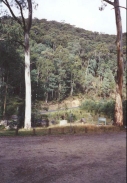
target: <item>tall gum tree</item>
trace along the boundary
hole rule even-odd
[[[24,35],[24,43],[22,44],[24,48],[25,56],[25,113],[24,128],[26,129],[30,129],[31,127],[31,84],[30,67],[30,50],[29,39],[29,35],[32,23],[32,0],[12,0],[14,1],[8,0],[1,0],[8,9],[9,10],[11,15],[14,19],[21,27],[23,31]],[[13,8],[13,7],[17,8],[19,10],[21,17],[17,17]],[[28,11],[28,16],[26,20],[24,14],[24,13],[24,9],[27,9]]]
[[[111,0],[102,0],[102,8],[101,6],[100,10],[103,10],[106,5],[104,2],[108,3],[108,4],[112,5],[115,11],[116,26],[117,32],[116,47],[117,45],[117,68],[116,85],[116,90],[115,107],[114,124],[114,125],[118,126],[122,126],[123,124],[123,114],[122,97],[123,80],[123,66],[124,68],[123,59],[123,53],[122,36],[122,24],[121,17],[120,8],[124,8],[119,5],[119,0],[109,1]]]

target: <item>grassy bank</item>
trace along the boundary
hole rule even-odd
[[[44,127],[31,129],[30,130],[18,129],[18,131],[16,130],[4,130],[6,129],[0,130],[0,136],[30,136],[51,135],[68,134],[97,134],[95,133],[99,134],[113,132],[125,131],[127,130],[123,127],[117,127],[110,125],[105,125],[107,126],[102,125],[96,126],[98,125],[86,125],[83,124],[79,125],[75,125],[59,126],[47,127],[49,128]]]

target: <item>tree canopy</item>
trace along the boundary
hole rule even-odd
[[[112,35],[104,34],[98,32],[94,32],[75,27],[69,24],[65,23],[61,23],[54,21],[48,21],[45,19],[39,19],[35,18],[31,21],[33,22],[30,34],[31,60],[30,69],[31,73],[32,95],[32,102],[33,106],[36,101],[43,101],[47,103],[53,101],[59,101],[59,102],[69,96],[82,94],[88,97],[107,98],[113,97],[115,93],[115,87],[114,87],[117,71],[117,65],[116,61],[117,57],[117,52],[115,44],[116,39],[116,35]],[[1,68],[0,77],[0,81],[2,84],[0,88],[1,94],[1,116],[3,112],[4,101],[2,92],[7,82],[4,78],[4,85],[3,82],[3,75],[6,79],[7,75],[6,69],[3,64],[5,59],[9,61],[10,67],[8,67],[9,72],[11,71],[11,76],[8,82],[8,85],[11,86],[11,93],[7,89],[7,94],[14,97],[14,92],[17,91],[20,95],[24,106],[24,75],[21,70],[20,77],[18,73],[14,71],[15,65],[14,67],[15,60],[20,63],[17,67],[17,71],[24,67],[23,52],[20,45],[13,41],[11,37],[10,37],[8,46],[10,50],[4,49],[4,53],[2,50],[5,43],[5,40],[0,41],[0,70]],[[0,36],[3,40],[7,38],[7,32],[11,35],[11,31],[7,28],[11,18],[2,17],[0,22],[4,22],[4,27],[1,23],[1,29]],[[126,57],[126,33],[123,33],[123,46],[124,50],[123,54],[123,58],[125,65],[127,64]],[[123,96],[125,99],[126,77],[126,66],[124,70]],[[11,49],[12,45],[18,57],[11,58]],[[20,27],[17,35],[17,40],[20,40],[21,36],[20,35],[21,31]],[[18,28],[17,22],[13,22],[13,26]],[[18,85],[18,90],[15,89]],[[7,51],[9,52],[7,55]]]

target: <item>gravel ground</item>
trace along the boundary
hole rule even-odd
[[[126,183],[126,132],[116,132],[118,133],[96,134],[74,135],[43,136],[23,137],[0,137],[0,183]]]

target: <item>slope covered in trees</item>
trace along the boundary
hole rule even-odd
[[[72,95],[79,92],[88,93],[94,93],[99,96],[108,97],[114,92],[115,79],[116,73],[116,45],[115,47],[116,35],[109,35],[96,32],[93,32],[78,28],[75,27],[68,24],[55,22],[56,21],[50,21],[34,19],[33,24],[31,35],[33,47],[32,56],[33,54],[33,65],[37,73],[37,68],[41,68],[38,62],[43,65],[41,71],[43,74],[43,79],[46,78],[45,82],[46,82],[45,90],[46,98],[48,92],[49,100],[55,97],[57,100],[64,98],[64,96]],[[45,75],[44,62],[48,63],[47,58],[53,65],[51,73],[51,80],[50,78],[50,74],[48,74],[49,78]],[[124,32],[124,62],[126,62],[126,39],[126,35]],[[42,78],[40,72],[38,69],[38,78]],[[41,79],[39,81],[45,83]]]
[[[63,23],[59,23],[55,21],[48,21],[45,19],[40,20],[36,18],[34,19],[30,34],[31,42],[30,40],[31,52],[31,68],[32,90],[32,104],[38,101],[45,101],[46,104],[50,101],[55,101],[59,102],[69,96],[77,95],[81,93],[86,96],[91,98],[91,96],[94,98],[98,97],[103,98],[110,98],[115,92],[115,83],[117,67],[117,57],[115,41],[116,41],[116,36],[102,33],[94,32],[78,28],[69,24]],[[24,103],[24,76],[23,69],[24,65],[23,50],[14,39],[14,29],[15,33],[16,40],[21,40],[20,30],[16,24],[10,18],[2,24],[1,29],[0,38],[2,39],[0,42],[0,71],[1,115],[15,113],[14,109],[20,111],[23,103]],[[126,66],[126,32],[123,35],[123,44],[124,62]],[[124,75],[123,94],[125,93],[126,81],[126,67],[124,69]],[[17,108],[11,109],[9,107],[10,103],[15,99]],[[7,100],[6,104],[4,99],[5,93]],[[10,21],[12,25],[8,27],[8,22],[10,25]],[[8,63],[8,68],[5,63],[6,62]],[[6,44],[9,49],[6,49]]]

